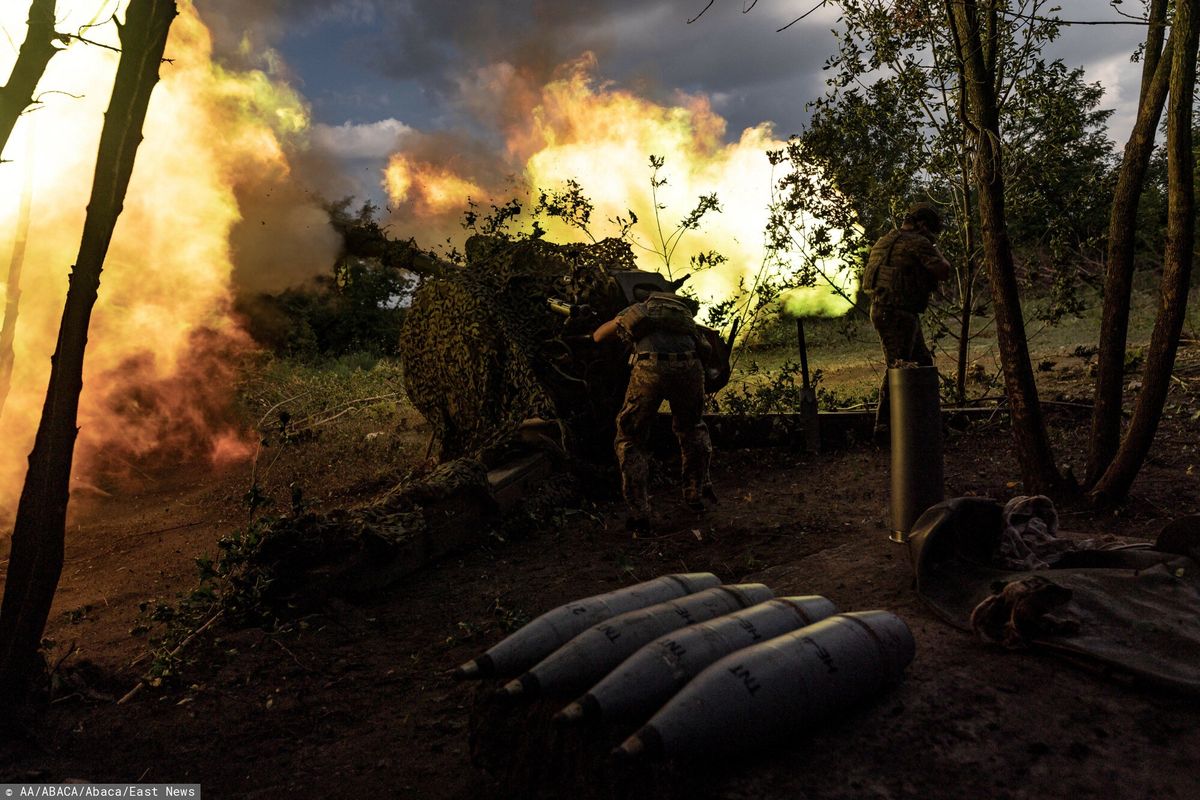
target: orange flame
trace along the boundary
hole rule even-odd
[[[765,262],[764,235],[775,175],[765,152],[784,147],[767,122],[745,130],[733,143],[726,143],[726,122],[713,108],[707,96],[677,92],[672,104],[655,103],[625,88],[596,80],[596,59],[589,54],[561,67],[553,79],[541,86],[520,69],[504,63],[484,68],[459,84],[466,105],[502,130],[511,172],[518,173],[530,189],[555,189],[574,178],[595,205],[592,233],[598,237],[610,234],[604,222],[633,211],[640,221],[633,234],[640,267],[678,275],[688,271],[693,256],[715,249],[729,260],[719,267],[695,273],[689,284],[705,303],[715,303],[754,283],[765,272],[777,278],[801,269],[800,255],[786,255],[777,263]],[[450,235],[468,193],[475,199],[500,197],[505,187],[455,165],[451,150],[441,161],[426,159],[418,164],[403,150],[393,156],[383,183],[399,210]],[[791,292],[785,299],[789,313],[836,315],[848,311],[849,304],[826,285]],[[705,216],[700,230],[685,233],[667,261],[664,243],[700,196],[716,192],[723,211]],[[855,289],[851,272],[839,263],[817,265],[833,283],[852,297]],[[435,186],[439,202],[413,201],[411,190],[420,173]],[[666,182],[651,195],[648,156],[664,156]],[[583,234],[559,222],[542,223],[554,240],[578,240]],[[457,192],[456,203],[449,203],[446,192]]]
[[[449,168],[415,160],[397,153],[389,161],[384,173],[384,183],[389,196],[394,203],[410,203],[415,214],[422,217],[439,216],[457,212],[462,209],[465,197],[483,197],[488,193],[475,183],[456,174]]]
[[[155,454],[165,463],[178,464],[201,455],[223,460],[246,453],[235,442],[241,436],[226,409],[234,374],[230,361],[247,343],[230,314],[232,262],[229,240],[240,213],[234,189],[249,182],[276,182],[288,179],[288,147],[302,146],[309,115],[299,96],[261,71],[231,73],[212,63],[211,39],[192,2],[181,0],[162,69],[162,79],[153,96],[125,207],[114,234],[91,327],[81,409],[75,472],[82,474]],[[23,479],[24,463],[39,418],[71,264],[78,248],[102,123],[119,55],[103,48],[75,42],[52,60],[41,84],[42,104],[22,117],[3,155],[12,162],[0,167],[0,253],[8,252],[4,242],[19,235],[17,206],[26,175],[32,178],[32,214],[22,280],[12,391],[0,417],[0,509],[11,508]],[[111,0],[59,0],[57,29],[70,32],[113,15],[119,4]],[[307,249],[334,258],[338,241],[316,207],[295,211],[312,232]],[[22,39],[24,3],[0,6],[0,21],[15,41]],[[118,44],[112,23],[89,28],[87,37],[111,46]],[[0,58],[0,75],[10,69],[16,51],[6,48]]]

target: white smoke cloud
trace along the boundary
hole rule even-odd
[[[316,124],[312,131],[312,141],[316,147],[333,156],[342,159],[384,159],[394,151],[400,139],[414,130],[409,126],[393,117],[368,123],[356,123],[346,122],[340,125]]]

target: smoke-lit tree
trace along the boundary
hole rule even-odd
[[[89,322],[98,292],[101,272],[129,183],[152,90],[156,84],[169,30],[177,12],[174,0],[131,0],[123,23],[118,23],[121,53],[100,140],[97,163],[79,253],[72,272],[52,366],[46,398],[16,516],[3,601],[0,605],[0,719],[12,721],[40,669],[39,646],[62,569],[69,482],[77,429],[77,416]]]
[[[15,358],[15,338],[21,293],[20,285],[31,219],[34,165],[26,162],[23,166],[25,173],[25,180],[22,190],[8,272],[8,277],[5,287],[5,301],[3,311],[3,319],[0,323],[0,416],[3,413],[10,390]]]
[[[55,0],[32,0],[28,17],[26,37],[19,50],[18,55],[6,84],[0,88],[0,155],[4,151],[18,118],[34,101],[34,93],[50,60],[59,49],[59,43],[65,39],[55,31]]]
[[[64,38],[55,31],[55,0],[33,0],[29,10],[26,36],[19,49],[17,57],[6,83],[0,90],[0,157],[2,157],[17,120],[34,102],[34,94],[50,60],[57,53]],[[14,246],[8,270],[3,321],[0,325],[0,413],[4,407],[9,390],[14,358],[14,342],[20,294],[19,288],[28,226],[31,185],[27,185],[23,194]],[[31,170],[33,165],[25,164],[24,169]]]

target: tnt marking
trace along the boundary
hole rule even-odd
[[[750,672],[747,668],[740,664],[729,669],[729,673],[740,679],[743,684],[751,696],[755,695],[761,687],[760,683]]]
[[[761,636],[757,631],[753,623],[743,619],[738,620],[740,626],[751,635],[752,641],[758,642],[763,638]]]

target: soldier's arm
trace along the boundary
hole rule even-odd
[[[595,342],[600,343],[618,337],[619,331],[617,317],[600,325],[592,334],[592,338]]]
[[[939,281],[945,281],[950,277],[952,266],[948,260],[942,254],[935,244],[929,242],[929,247],[927,252],[922,254],[922,262],[926,269]]]

